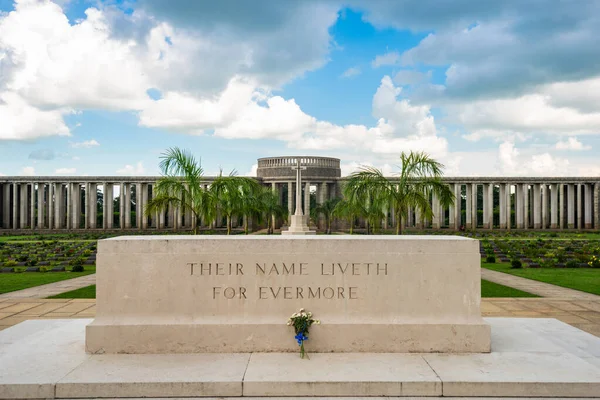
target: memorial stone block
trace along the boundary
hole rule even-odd
[[[289,315],[302,307],[312,312],[322,323],[311,328],[310,340],[305,344],[309,352],[490,352],[490,329],[480,316],[480,262],[478,241],[454,236],[311,236],[297,237],[263,236],[226,237],[210,236],[130,236],[99,240],[97,267],[97,311],[95,321],[86,328],[86,351],[95,353],[277,352],[298,350],[292,329],[285,325]]]

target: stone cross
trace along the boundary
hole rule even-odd
[[[297,166],[292,167],[292,170],[296,170],[296,204],[295,215],[303,216],[302,207],[302,198],[301,175],[301,170],[304,170],[308,167],[301,167],[301,158],[297,158]]]

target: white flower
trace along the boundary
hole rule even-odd
[[[305,311],[304,308],[302,308],[298,311],[301,313],[303,313]]]

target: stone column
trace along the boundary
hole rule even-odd
[[[565,196],[564,185],[565,184],[561,183],[557,186],[559,186],[559,192],[558,190],[559,196],[559,228],[564,230],[565,226]]]
[[[44,229],[45,225],[44,221],[45,219],[45,207],[44,200],[45,188],[44,183],[38,183],[37,190],[37,200],[38,204],[37,209],[37,229]]]
[[[461,225],[461,205],[462,201],[461,190],[461,184],[455,183],[454,186],[454,191],[455,201],[453,209],[454,219],[454,229],[459,230]]]
[[[272,182],[271,185],[271,189],[273,193],[279,197],[279,195],[277,189],[277,184],[274,182]],[[276,218],[273,214],[272,218],[271,225],[273,229],[275,229],[276,223]]]
[[[294,193],[294,186],[293,182],[288,182],[288,191],[287,195],[288,209],[288,225],[291,224],[291,216],[293,215],[294,211],[293,205]]]
[[[533,229],[541,229],[541,184],[534,184],[533,187]]]
[[[4,183],[2,192],[3,198],[3,219],[2,224],[3,228],[8,229],[10,228],[10,215],[11,211],[10,206],[10,183]]]
[[[542,223],[541,228],[543,229],[547,229],[549,221],[548,220],[548,202],[549,198],[548,193],[548,185],[544,183],[542,184],[541,185],[541,200],[542,204],[541,207],[542,219]]]
[[[54,185],[51,181],[47,183],[48,187],[47,212],[48,214],[48,229],[52,230],[53,228],[54,230],[54,210],[53,206],[54,198]]]
[[[13,197],[12,216],[13,214],[12,223],[12,229],[17,230],[15,229],[19,229],[18,221],[19,215],[19,204],[18,200],[19,184],[15,182],[14,184],[13,182]]]
[[[125,183],[123,184],[124,190],[124,196],[125,200],[124,205],[124,223],[125,229],[130,229],[131,227],[131,190],[130,185],[129,183]]]
[[[506,184],[500,183],[499,186],[499,225],[500,229],[505,229],[507,228],[506,223]]]
[[[530,193],[529,188],[529,184],[524,184],[523,189],[523,213],[524,225],[524,229],[529,229],[531,225],[530,222],[531,218],[530,207],[530,203],[529,199]]]
[[[584,198],[585,206],[584,204],[585,210],[584,229],[592,229],[592,207],[593,197],[592,193],[593,185],[589,184],[585,184],[585,191]]]
[[[120,201],[119,210],[119,228],[121,229],[125,229],[125,203],[126,201],[125,196],[126,188],[125,183],[120,183],[119,186],[119,197]]]
[[[90,192],[89,195],[89,215],[90,219],[89,220],[89,225],[90,229],[97,229],[97,183],[89,183]]]
[[[27,225],[27,183],[20,183],[20,195],[19,212],[20,216],[19,223],[19,229],[25,229]]]
[[[473,188],[471,184],[467,183],[466,186],[466,229],[471,229],[473,228],[472,205],[472,194]]]
[[[310,182],[305,182],[305,188],[304,209],[304,213],[306,224],[309,225],[310,217]]]
[[[86,230],[90,228],[90,184],[89,182],[85,182],[83,183],[84,189],[84,203],[83,207],[84,211],[84,229],[87,229]]]
[[[523,189],[523,184],[521,183],[516,184],[515,201],[516,223],[516,229],[523,229],[524,225],[523,212],[524,212],[523,203],[524,196]]]
[[[105,212],[107,215],[107,229],[114,229],[114,183],[106,183],[105,207]]]
[[[575,188],[574,184],[568,184],[567,189],[568,187],[567,210],[567,225],[568,229],[575,229]]]
[[[477,198],[478,184],[476,183],[471,183],[472,187],[471,194],[472,198],[471,201],[471,205],[472,211],[471,209],[472,221],[472,229],[474,230],[477,228],[478,224],[478,209]]]
[[[142,213],[143,206],[142,201],[142,187],[141,189],[142,184],[138,182],[138,183],[135,184],[136,214],[136,229],[141,229]]]
[[[432,219],[432,228],[435,229],[440,229],[440,214],[439,216],[440,203],[438,198],[435,193],[432,193],[432,210],[433,214]]]
[[[557,229],[558,225],[558,185],[553,183],[550,187],[550,229]]]
[[[421,211],[417,208],[414,209],[415,221],[415,228],[418,229],[422,229],[423,227],[423,223],[421,213]]]
[[[506,227],[509,231],[512,227],[512,217],[511,190],[512,186],[509,182],[508,184],[507,182],[505,191],[506,199],[506,214],[505,212],[506,218]]]
[[[594,227],[596,230],[600,230],[600,182],[596,182],[594,185],[594,207],[593,205],[594,211]]]
[[[482,226],[485,230],[490,228],[489,219],[489,202],[488,193],[490,184],[486,183],[485,183],[483,184],[482,185],[482,207],[483,215]]]
[[[31,181],[30,185],[31,187],[31,191],[29,195],[30,200],[29,219],[29,225],[30,229],[34,229],[36,225],[36,209],[35,205],[36,199],[36,192],[35,183]]]
[[[70,183],[66,183],[65,187],[66,193],[66,202],[65,215],[66,223],[65,228],[70,230],[73,225],[72,224],[72,193],[73,195],[72,188],[72,184]]]
[[[62,229],[62,220],[61,211],[63,200],[63,196],[62,183],[54,183],[55,188],[54,193],[55,198],[54,207],[54,225],[55,229]]]
[[[141,228],[144,230],[148,229],[148,218],[145,214],[145,208],[149,202],[148,198],[148,189],[149,191],[148,185],[150,185],[145,183],[143,184],[142,185],[142,203],[143,205],[141,213],[142,213],[142,224]],[[188,228],[192,225],[190,224],[191,220],[191,210],[187,211],[186,219],[186,223]]]
[[[80,229],[81,225],[81,215],[82,211],[81,196],[82,192],[81,191],[81,185],[79,182],[73,184],[74,190],[74,195],[73,197],[74,201],[73,220],[73,224],[76,229]]]
[[[577,193],[577,201],[576,199],[577,207],[577,215],[576,213],[577,219],[577,229],[583,229],[583,186],[580,182],[576,187]]]

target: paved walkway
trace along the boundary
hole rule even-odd
[[[61,281],[12,292],[0,294],[0,299],[24,299],[31,298],[40,299],[81,288],[92,285],[96,283],[95,274],[91,274],[85,276]]]
[[[482,313],[485,316],[504,317],[555,318],[583,330],[600,337],[600,297],[595,300],[557,299],[531,298],[487,298],[482,300]],[[0,299],[0,330],[24,321],[30,319],[69,318],[94,318],[96,310],[96,299]]]
[[[517,289],[543,297],[568,299],[589,300],[600,300],[600,296],[572,289],[562,287],[555,285],[500,272],[482,268],[481,273],[482,279]]]

